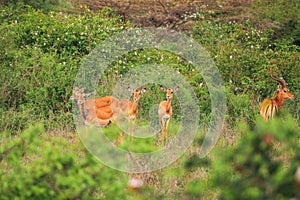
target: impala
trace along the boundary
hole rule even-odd
[[[264,99],[260,107],[260,113],[266,121],[274,117],[276,114],[282,107],[284,103],[284,99],[291,99],[291,101],[294,97],[294,95],[293,94],[289,92],[288,88],[286,87],[286,83],[284,79],[283,78],[273,77],[272,74],[270,74],[271,78],[275,80],[279,83],[276,95],[274,98],[268,98]]]
[[[75,88],[72,95],[70,99],[77,101],[77,105],[79,109],[80,113],[84,120],[85,125],[86,124],[93,124],[101,127],[109,125],[114,119],[118,112],[118,100],[115,98],[111,96],[106,96],[101,98],[87,99],[88,100],[84,99],[92,94],[85,94],[84,92],[84,88],[78,89],[80,88],[76,87]]]
[[[146,92],[146,88],[142,89],[135,89],[135,90],[129,87],[128,90],[129,92],[133,94],[133,102],[127,99],[121,100],[119,103],[120,112],[127,118],[128,122],[128,132],[132,134],[134,131],[134,127],[138,113],[138,102],[140,98],[140,95],[144,94]],[[132,120],[132,124],[131,122]]]
[[[158,112],[160,123],[162,131],[162,142],[166,141],[167,140],[168,128],[170,119],[172,115],[172,101],[173,93],[177,91],[179,88],[178,86],[173,89],[168,89],[162,86],[160,86],[161,90],[165,92],[166,92],[166,96],[167,100],[163,101],[161,101],[159,105]]]

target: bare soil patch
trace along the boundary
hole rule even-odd
[[[197,1],[189,0],[144,0],[142,1],[134,0],[76,0],[78,5],[83,4],[88,6],[93,10],[97,10],[106,7],[110,7],[117,10],[119,14],[123,16],[123,20],[130,20],[132,25],[132,26],[147,27],[151,26],[158,27],[164,27],[180,31],[190,32],[196,21],[203,20],[221,20],[244,21],[251,18],[253,10],[251,8],[251,4],[255,0],[226,0],[222,1],[216,0],[195,0]]]

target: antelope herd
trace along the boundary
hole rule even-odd
[[[135,123],[138,113],[138,103],[140,96],[146,92],[146,88],[140,89],[133,89],[129,87],[128,90],[133,96],[133,102],[128,99],[119,100],[112,96],[107,96],[99,98],[87,98],[92,95],[84,93],[84,88],[75,87],[72,95],[70,99],[76,102],[80,113],[86,125],[91,124],[100,127],[108,126],[111,123],[116,123],[118,117],[123,116],[128,120],[128,132],[133,136]],[[285,99],[293,99],[294,95],[290,92],[286,86],[287,85],[284,79],[276,77],[270,74],[271,78],[279,83],[276,95],[274,98],[267,98],[262,101],[260,108],[260,113],[265,120],[268,120],[274,117],[278,111],[282,108]],[[177,86],[173,89],[167,88],[160,86],[161,90],[166,93],[166,100],[161,101],[158,108],[158,113],[161,130],[161,140],[163,144],[167,141],[169,123],[172,115],[172,100],[173,94],[180,88]],[[122,140],[122,134],[120,134],[120,140]]]
[[[85,88],[81,88],[75,87],[71,96],[70,99],[76,102],[80,113],[86,125],[91,124],[99,127],[103,127],[107,126],[111,123],[116,123],[117,119],[121,116],[125,116],[128,121],[128,132],[133,136],[135,123],[138,113],[138,103],[140,96],[146,92],[146,88],[140,89],[133,89],[129,87],[128,90],[133,96],[133,102],[128,99],[119,100],[111,96],[107,96],[99,98],[95,98],[85,99],[92,95],[84,93]],[[163,141],[167,139],[167,132],[169,121],[171,117],[172,113],[172,107],[171,102],[174,91],[175,93],[178,89],[178,85],[175,89],[168,89],[162,86],[161,85],[161,89],[166,92],[166,96],[167,100],[160,103],[158,111],[162,128],[162,139]],[[115,141],[116,146],[122,138],[122,134],[120,134],[119,139]]]

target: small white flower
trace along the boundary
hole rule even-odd
[[[232,59],[232,55],[230,55],[229,58]]]
[[[201,88],[203,85],[202,81],[199,85]]]

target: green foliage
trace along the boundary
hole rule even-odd
[[[243,136],[235,148],[229,151],[220,150],[215,154],[214,159],[210,166],[211,174],[208,187],[204,186],[202,181],[195,181],[189,184],[186,191],[191,195],[202,195],[205,188],[209,188],[213,191],[219,192],[219,199],[284,199],[297,198],[297,189],[295,186],[295,173],[298,166],[299,168],[299,141],[296,139],[299,132],[299,128],[295,120],[288,118],[287,121],[275,120],[265,122],[260,117],[253,131],[248,130],[248,125],[241,122],[240,129]],[[199,189],[198,192],[194,190],[198,185]]]
[[[119,21],[120,18],[112,11],[108,9],[93,13],[87,9],[83,15],[67,14],[50,12],[46,14],[27,6],[21,6],[17,7],[3,7],[0,16],[1,25],[0,29],[2,33],[0,40],[1,44],[0,51],[1,68],[0,89],[1,114],[0,131],[9,130],[15,131],[24,129],[28,124],[43,120],[46,124],[47,128],[63,127],[70,128],[72,118],[68,113],[71,106],[69,98],[77,71],[82,61],[82,57],[103,40],[111,35],[124,29],[127,25]]]
[[[224,80],[227,91],[228,106],[230,122],[234,122],[239,118],[246,118],[248,122],[254,124],[255,115],[258,111],[259,104],[265,97],[273,97],[277,88],[277,82],[271,79],[269,74],[271,69],[275,75],[282,77],[287,81],[289,90],[296,96],[300,96],[298,88],[299,82],[299,72],[298,67],[300,64],[298,57],[300,56],[299,51],[299,47],[291,44],[284,40],[272,40],[273,29],[262,31],[255,29],[249,20],[244,24],[232,22],[223,23],[217,22],[210,22],[204,21],[195,26],[193,32],[193,37],[209,51],[220,71]],[[299,104],[297,101],[289,104],[290,113],[299,120]]]
[[[293,45],[297,40],[298,23],[297,5],[281,2],[268,10],[261,10],[267,17],[280,22],[292,29],[291,35],[297,35],[292,40],[287,36],[273,38],[278,34],[277,29],[257,30],[250,20],[244,23],[200,21],[193,29],[192,37],[210,52],[225,82],[228,107],[226,119],[230,133],[235,137],[235,143],[224,151],[224,140],[215,146],[217,152],[205,160],[194,156],[182,162],[186,170],[184,173],[180,164],[169,170],[159,172],[159,178],[153,180],[149,177],[144,180],[158,187],[154,189],[149,184],[135,196],[126,189],[127,176],[100,165],[85,151],[77,137],[75,144],[69,142],[65,136],[53,135],[49,130],[59,130],[63,132],[73,129],[70,96],[77,71],[86,56],[104,40],[129,27],[129,23],[123,23],[113,10],[107,9],[95,13],[86,8],[79,14],[48,12],[52,5],[58,5],[63,1],[22,1],[43,11],[21,4],[10,6],[1,6],[0,21],[0,59],[1,63],[0,74],[0,132],[7,131],[1,134],[0,159],[0,193],[2,199],[91,199],[135,199],[154,198],[174,198],[196,199],[204,197],[231,199],[289,199],[296,196],[293,179],[296,167],[299,166],[299,143],[296,138],[299,131],[297,124],[300,116],[299,101],[299,46]],[[130,52],[112,63],[103,76],[97,89],[97,96],[109,95],[118,80],[131,69],[147,64],[160,64],[172,67],[177,72],[185,77],[196,94],[199,104],[201,126],[203,130],[208,126],[211,114],[210,94],[202,77],[192,65],[177,55],[155,49],[147,49]],[[295,101],[287,101],[275,120],[267,123],[255,121],[259,105],[263,98],[274,96],[278,84],[269,77],[270,68],[277,75],[283,77],[288,83],[288,87],[295,96]],[[165,95],[159,88],[159,84],[145,85],[147,92],[140,98],[137,125],[148,125],[151,113],[157,117],[157,107],[153,106],[165,99]],[[137,152],[150,152],[161,148],[157,143],[158,138],[133,139],[126,137],[120,148]],[[175,93],[173,103],[174,112],[171,120],[169,138],[173,137],[180,127],[180,105]],[[119,136],[120,128],[114,125],[103,130],[112,142]],[[37,122],[42,123],[46,131],[39,125],[23,131],[27,127]],[[197,138],[196,146],[201,145],[205,131],[201,132],[201,138]],[[248,123],[236,131],[236,125],[244,121]],[[292,20],[285,21],[284,15]],[[284,11],[286,6],[290,12]],[[294,119],[290,120],[289,113]],[[186,192],[181,196],[182,191]]]
[[[80,143],[72,143],[64,137],[46,134],[41,125],[37,125],[26,130],[18,137],[10,137],[8,133],[1,133],[0,164],[0,176],[1,186],[0,184],[1,199],[13,199],[17,198],[22,199],[90,199],[91,194],[100,199],[116,199],[125,197],[126,191],[122,189],[126,186],[126,177],[125,175],[105,167],[99,163],[88,153],[84,149]]]
[[[53,0],[2,0],[0,3],[7,6],[10,5],[14,7],[16,6],[16,7],[21,4],[28,5],[34,8],[43,10],[44,12],[55,11],[70,11],[72,10],[72,6],[70,2],[71,1]]]
[[[260,26],[273,26],[276,31],[275,35],[279,38],[286,38],[293,41],[294,44],[300,46],[300,27],[299,29],[300,21],[300,15],[299,17],[300,7],[299,2],[292,0],[285,1],[283,0],[270,0],[266,1],[255,1],[252,5],[256,12],[257,20],[265,22],[265,25]],[[269,24],[268,21],[272,21]]]

